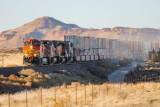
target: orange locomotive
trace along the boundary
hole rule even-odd
[[[40,50],[40,41],[35,39],[31,39],[29,40],[25,40],[23,43],[23,54],[24,62],[27,62],[32,63],[37,62],[35,63],[39,62]]]

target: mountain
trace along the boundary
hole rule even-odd
[[[85,28],[80,27],[74,24],[67,24],[57,20],[51,17],[40,17],[42,18],[38,18],[22,26],[15,29],[4,31],[1,33],[0,34],[0,48],[10,48],[21,47],[22,45],[23,37],[24,39],[24,40],[32,38],[38,39],[51,40],[63,40],[64,35],[73,35],[88,36],[101,37],[115,39],[134,40],[138,40],[150,42],[148,41],[159,41],[160,39],[160,31],[159,29],[149,28],[135,28],[123,27],[105,28],[101,29]]]

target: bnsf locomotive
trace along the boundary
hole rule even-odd
[[[23,51],[24,61],[25,62],[36,64],[45,64],[62,63],[73,62],[75,61],[73,53],[73,50],[72,43],[68,41],[58,41],[44,40],[40,40],[40,41],[35,39],[32,39],[24,41]]]
[[[25,40],[23,44],[23,53],[24,61],[27,62],[31,63],[35,62],[39,62],[40,50],[40,41],[39,40],[31,39],[29,40]]]

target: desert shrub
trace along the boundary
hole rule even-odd
[[[16,81],[18,77],[14,74],[12,74],[7,78],[10,80]]]
[[[0,75],[0,80],[6,80],[8,78],[4,76],[5,75]]]
[[[19,74],[24,75],[32,75],[36,72],[32,69],[23,69],[25,70],[21,70],[19,73]]]

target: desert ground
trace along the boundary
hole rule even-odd
[[[3,53],[4,56],[5,54],[3,61],[4,61],[2,64],[2,56],[0,56],[0,67],[4,66],[5,67],[18,66],[22,66],[23,64],[23,54],[21,53]]]

